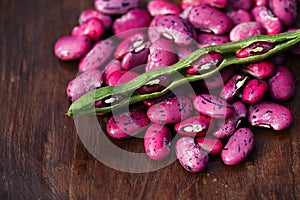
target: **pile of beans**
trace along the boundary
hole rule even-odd
[[[137,78],[141,74],[173,65],[197,49],[202,47],[226,44],[261,35],[274,35],[284,32],[292,31],[298,29],[294,26],[297,16],[297,0],[182,0],[180,6],[166,0],[154,0],[148,2],[147,9],[141,8],[139,0],[95,0],[93,8],[84,11],[80,14],[78,26],[74,27],[70,35],[58,39],[54,48],[56,57],[64,61],[79,60],[78,67],[80,74],[70,82],[67,88],[67,96],[72,101],[76,101],[85,94],[100,87],[121,85]],[[237,165],[247,158],[253,149],[255,141],[250,125],[268,128],[278,131],[284,130],[293,123],[293,115],[291,111],[280,103],[293,97],[295,90],[295,82],[291,71],[283,65],[285,54],[281,53],[269,59],[238,66],[231,66],[224,69],[218,74],[192,84],[194,88],[192,92],[186,91],[184,86],[175,88],[176,94],[170,92],[160,97],[147,99],[136,104],[143,104],[142,108],[134,105],[130,107],[129,111],[114,113],[109,119],[106,125],[106,132],[114,139],[125,139],[144,130],[144,143],[145,151],[151,160],[161,160],[169,156],[171,150],[170,145],[175,134],[182,136],[175,143],[175,153],[181,165],[189,172],[198,172],[206,169],[209,159],[209,155],[219,155],[226,165]],[[184,70],[186,76],[198,74],[206,70],[207,64],[218,66],[223,60],[223,55],[214,51]],[[173,82],[171,76],[165,75],[136,90],[140,94],[150,94],[161,90]],[[250,56],[257,51],[272,49],[274,46],[268,43],[261,43],[260,45],[242,49],[236,54],[241,59]],[[300,48],[296,46],[288,52],[300,55]],[[95,107],[101,107],[103,101],[95,102]],[[113,40],[109,37],[112,33],[119,40]],[[117,99],[107,99],[104,103],[108,103]],[[142,27],[148,27],[147,32],[143,31]]]

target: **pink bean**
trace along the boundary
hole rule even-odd
[[[258,79],[261,79],[268,78],[274,73],[275,69],[275,67],[273,63],[269,61],[261,61],[253,63],[247,65],[242,68],[242,71],[253,76]]]
[[[225,35],[218,35],[207,33],[202,33],[198,34],[198,39],[199,47],[201,48],[207,46],[212,46],[216,45],[225,44],[230,42],[229,37]]]
[[[108,77],[107,81],[107,85],[111,86],[115,86],[124,84],[139,76],[141,74],[136,73],[132,71],[129,71],[119,70],[111,73]]]
[[[249,81],[248,81],[245,86],[242,93],[242,101],[248,104],[255,104],[261,101],[265,96],[268,90],[268,84],[266,81],[259,79],[253,79]]]
[[[254,0],[254,6],[268,6],[268,0]]]
[[[86,35],[92,39],[92,40],[97,41],[101,38],[104,33],[105,29],[102,23],[99,19],[95,18],[91,18],[86,21],[79,26],[74,27],[72,30],[72,36],[82,35]]]
[[[282,21],[284,25],[288,26],[293,24],[296,21],[297,17],[297,1],[295,0],[269,0],[269,6],[272,12],[276,16]]]
[[[250,13],[246,10],[242,9],[237,9],[239,10],[231,10],[226,13],[228,17],[229,16],[231,18],[233,25],[236,25],[244,22],[248,22],[252,21],[252,17]]]
[[[127,70],[129,70],[136,67],[143,65],[147,63],[149,53],[149,49],[147,48],[145,48],[138,52],[131,52],[126,54],[122,60],[121,65],[122,69]]]
[[[82,11],[79,17],[79,24],[81,25],[86,21],[89,19],[94,18],[96,18],[101,21],[103,25],[106,30],[110,28],[112,24],[112,20],[110,16],[108,15],[103,14],[93,9],[88,9],[83,11]]]
[[[185,136],[202,136],[206,135],[207,132],[210,124],[211,119],[203,115],[199,115],[201,116],[196,116],[190,117],[187,119],[183,121],[179,122],[174,125],[174,130],[178,133]]]
[[[119,60],[113,59],[105,66],[103,75],[105,80],[106,85],[107,83],[108,77],[114,72],[118,70],[121,70],[121,62]]]
[[[236,42],[234,41],[239,41],[244,39],[256,36],[262,35],[265,33],[264,29],[260,23],[256,22],[244,22],[239,24],[238,24],[231,29],[229,36],[231,41]]]
[[[199,137],[195,138],[195,143],[201,147],[201,149],[205,150],[208,154],[212,155],[216,155],[220,153],[222,150],[223,146],[222,142],[218,139],[211,138],[207,137]]]
[[[130,9],[137,8],[139,4],[139,0],[108,0],[110,1],[104,0],[95,0],[94,3],[94,5],[95,9],[102,13],[110,15],[119,14],[123,14],[130,10]]]
[[[177,5],[167,1],[155,0],[153,0],[149,2],[147,7],[149,12],[151,16],[155,16],[168,14],[172,14],[179,15],[180,13],[180,9]]]
[[[236,74],[226,82],[226,83],[220,92],[220,95],[218,95],[226,101],[229,102],[234,100],[238,95],[240,90],[244,85],[247,79],[248,78],[241,74]]]

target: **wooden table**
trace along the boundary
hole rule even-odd
[[[0,73],[1,102],[0,139],[0,199],[150,199],[285,199],[300,199],[300,117],[300,104],[299,81],[296,85],[297,91],[293,99],[284,104],[295,113],[295,123],[291,128],[278,133],[262,128],[254,128],[256,141],[254,151],[246,162],[234,167],[225,166],[218,157],[212,157],[208,168],[204,173],[192,174],[184,171],[177,161],[164,168],[149,173],[129,173],[115,170],[94,159],[84,146],[78,136],[73,118],[67,117],[65,113],[70,103],[65,94],[65,89],[69,81],[75,77],[77,72],[77,62],[61,62],[53,55],[53,45],[59,37],[70,34],[71,28],[76,25],[79,13],[85,9],[93,7],[93,1],[67,0],[29,0],[25,1],[21,0],[1,0],[0,5]],[[300,76],[299,56],[289,56],[285,65],[290,67],[298,81]],[[142,151],[142,142],[136,138],[122,143],[123,149]]]

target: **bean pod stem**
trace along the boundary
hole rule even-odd
[[[81,114],[104,113],[109,112],[113,109],[121,108],[127,105],[136,103],[146,99],[158,97],[165,94],[176,87],[185,83],[204,79],[211,76],[225,67],[241,64],[246,64],[263,60],[277,54],[278,53],[288,49],[300,42],[300,31],[295,31],[293,32],[283,33],[275,35],[266,35],[258,36],[235,42],[213,46],[208,46],[197,50],[192,53],[191,54],[175,64],[165,68],[156,70],[141,74],[141,75],[127,83],[117,86],[108,86],[96,89],[84,95],[70,105],[67,115],[70,116],[77,114]],[[221,53],[223,60],[219,66],[203,74],[189,75],[185,73],[185,69],[190,66],[194,61],[211,52]],[[173,81],[168,87],[161,91],[148,94],[139,94],[135,91],[145,85],[156,77],[162,76],[165,75],[172,77]],[[261,54],[253,55],[248,57],[242,58],[237,57],[236,54],[239,50],[246,48],[252,44],[260,42],[265,42],[270,43],[275,46],[268,51]],[[97,108],[94,106],[95,102],[107,99],[112,97],[117,94],[122,96],[124,99],[117,103],[108,104]],[[182,76],[178,76],[179,72]]]

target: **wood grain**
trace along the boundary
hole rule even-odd
[[[154,172],[134,174],[111,169],[95,159],[86,149],[78,137],[73,119],[64,115],[70,103],[64,94],[67,83],[76,76],[77,71],[76,66],[77,62],[61,62],[53,55],[53,45],[59,37],[70,34],[71,28],[76,25],[79,14],[82,10],[93,7],[93,1],[67,0],[42,0],[13,1],[1,0],[0,5],[0,71],[1,101],[0,140],[0,199],[150,199],[281,199],[300,199],[300,134],[300,120],[299,116],[300,110],[299,76],[300,78],[299,57],[290,55],[285,65],[291,68],[297,81],[296,85],[297,91],[293,99],[285,103],[295,113],[295,122],[292,127],[279,133],[259,128],[254,128],[256,140],[255,150],[247,161],[235,167],[230,167],[223,165],[218,156],[212,157],[207,171],[197,174],[186,173],[177,161],[164,168]],[[140,140],[133,139],[124,143],[124,148],[142,147]]]

